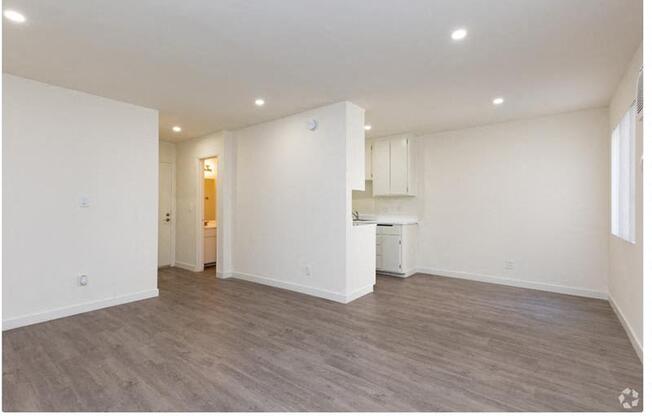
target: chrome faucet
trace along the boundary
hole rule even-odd
[[[354,210],[353,213],[353,219],[357,221],[358,219],[359,221],[359,212],[356,210]]]

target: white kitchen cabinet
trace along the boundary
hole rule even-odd
[[[378,271],[406,277],[414,272],[416,260],[416,224],[403,225],[399,224],[378,224],[376,234],[376,265]]]
[[[409,171],[408,148],[408,139],[404,138],[390,140],[390,192],[392,195],[409,194],[409,187],[408,182],[409,178],[408,169]]]
[[[372,146],[373,195],[390,195],[390,142],[385,140],[375,141]]]
[[[416,152],[413,148],[415,145],[413,136],[408,135],[403,135],[375,140],[371,146],[372,160],[371,165],[373,185],[373,196],[414,196],[416,192],[415,158]]]
[[[380,265],[380,269],[397,273],[402,273],[401,236],[399,235],[377,235],[377,238],[380,238],[381,242],[381,258],[382,264]]]
[[[372,141],[368,140],[365,143],[365,180],[368,181],[372,180],[373,176],[372,175]]]

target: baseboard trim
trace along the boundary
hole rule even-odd
[[[618,318],[626,333],[640,361],[643,362],[643,348],[641,342],[637,338],[631,326],[628,321],[623,314],[621,310],[613,298],[609,296],[608,300],[615,314]]]
[[[195,272],[196,270],[196,266],[193,264],[186,263],[177,261],[175,263],[175,267],[181,268],[187,270]]]
[[[3,331],[34,324],[44,322],[69,316],[92,311],[118,305],[146,299],[156,297],[160,294],[158,288],[144,291],[132,293],[125,295],[88,302],[37,313],[2,320],[2,327]]]
[[[230,272],[224,272],[218,271],[217,273],[217,277],[223,279],[228,279],[234,277],[234,273],[229,271]]]
[[[441,270],[430,268],[425,268],[421,267],[416,269],[417,272],[431,275],[463,279],[509,286],[531,289],[540,290],[550,292],[577,296],[607,300],[609,295],[605,292],[601,292],[587,289],[527,281],[495,276],[455,271]]]
[[[385,276],[401,278],[407,278],[419,272],[417,269],[412,269],[404,273],[395,273],[387,271],[380,270],[376,270],[376,274]]]
[[[349,295],[331,291],[315,288],[299,284],[281,281],[267,277],[239,272],[233,272],[231,277],[252,282],[274,287],[301,293],[341,303],[347,303],[370,292],[362,293],[367,287],[361,289]],[[371,289],[373,292],[373,285]]]
[[[374,285],[369,285],[353,291],[345,296],[346,301],[343,303],[349,303],[374,291]]]

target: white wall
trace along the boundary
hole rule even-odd
[[[347,186],[346,103],[339,103],[233,132],[237,144],[236,183],[235,191],[234,268],[235,276],[328,298],[340,297],[345,291],[346,226],[350,225],[349,204],[347,207]],[[311,119],[319,120],[319,129],[309,132],[305,123]],[[306,272],[306,266],[311,267],[310,276]]]
[[[159,162],[164,163],[176,164],[176,147],[175,143],[168,142],[160,140],[159,143]]]
[[[158,115],[157,111],[3,74],[3,260],[3,329],[10,328],[157,295]],[[77,283],[80,272],[88,274],[89,284],[83,287]],[[82,209],[79,204],[81,196],[89,197],[90,206]]]
[[[346,103],[347,183],[345,192],[346,196],[346,213],[345,217],[346,231],[345,251],[346,259],[346,276],[343,296],[339,296],[334,299],[346,303],[373,292],[376,281],[376,225],[363,225],[353,226],[352,207],[352,196],[355,189],[364,191],[366,186],[365,179],[365,110],[351,103]]]
[[[418,139],[420,148],[417,174],[420,180],[417,197],[411,198],[373,198],[366,192],[355,197],[354,208],[376,214],[400,214],[420,217],[418,244],[419,249],[418,268],[425,272],[604,298],[607,292],[608,249],[609,147],[608,115],[606,109],[596,109],[423,136]],[[506,260],[515,263],[512,271],[505,268]]]
[[[232,132],[221,132],[176,144],[177,186],[176,265],[191,270],[200,270],[201,246],[197,231],[201,223],[199,204],[199,159],[218,156],[218,257],[217,274],[221,277],[236,277],[345,302],[373,290],[374,272],[353,282],[347,282],[346,259],[354,237],[351,220],[351,188],[364,185],[364,110],[346,101]],[[318,127],[314,132],[307,129],[307,121],[318,120]]]
[[[636,190],[636,243],[632,244],[617,237],[609,234],[609,292],[611,301],[628,331],[633,344],[638,353],[642,358],[643,334],[643,173],[640,166],[636,170],[635,176]],[[643,63],[643,49],[642,44],[633,57],[611,101],[609,111],[610,124],[611,130],[615,127],[631,105],[635,97],[636,84],[639,70]],[[639,120],[636,127],[637,136],[636,141],[636,160],[640,161],[643,151],[643,123]]]
[[[176,193],[177,197],[176,230],[176,265],[192,270],[198,270],[202,268],[201,260],[202,240],[198,232],[201,222],[201,215],[200,186],[202,186],[199,161],[206,158],[218,156],[217,182],[218,192],[218,217],[217,231],[218,235],[217,272],[218,276],[228,276],[232,271],[231,261],[232,193],[234,150],[233,140],[229,132],[219,132],[176,144]]]
[[[609,149],[607,113],[605,109],[596,109],[438,134],[422,138],[424,165],[424,213],[419,227],[420,243],[419,266],[436,272],[466,274],[491,280],[509,279],[522,282],[523,286],[547,288],[592,296],[607,297],[607,261]],[[513,270],[506,270],[505,261],[514,261]]]

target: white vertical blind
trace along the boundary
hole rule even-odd
[[[611,233],[631,243],[635,243],[635,114],[635,110],[632,106],[626,113],[613,131],[611,141]]]

